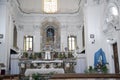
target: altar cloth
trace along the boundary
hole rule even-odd
[[[47,61],[39,60],[33,60],[32,63],[63,63],[63,60],[45,60]]]

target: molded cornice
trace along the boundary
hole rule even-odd
[[[47,15],[49,13],[39,12],[33,12],[35,11],[31,12],[28,12],[24,11],[21,7],[21,5],[19,1],[20,0],[16,0],[18,4],[18,7],[21,12],[21,13],[26,14],[43,14],[41,15],[46,14]],[[65,14],[69,15],[68,14],[72,15],[70,14],[75,14],[79,13],[80,8],[81,0],[79,0],[78,6],[79,4],[79,6],[77,10],[73,12],[69,13],[55,13],[51,14],[51,15],[55,14],[53,15],[59,14],[64,15]]]

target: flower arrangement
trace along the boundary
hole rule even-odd
[[[91,66],[90,65],[88,69],[83,72],[87,73],[108,73],[109,68],[108,70],[107,65],[109,63],[106,63],[106,65],[103,65],[100,63],[96,65],[98,66],[94,68]]]
[[[108,64],[107,62],[105,65],[103,65],[101,64],[103,63],[98,63],[96,67],[95,68],[95,69],[97,72],[108,73],[107,63]]]

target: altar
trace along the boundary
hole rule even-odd
[[[76,63],[76,59],[72,57],[74,56],[70,56],[70,54],[73,54],[71,53],[70,52],[68,57],[68,54],[66,58],[65,52],[53,52],[47,51],[45,52],[35,53],[31,56],[33,56],[33,58],[29,57],[31,58],[27,57],[27,58],[22,57],[24,58],[21,57],[19,60],[20,75],[21,74],[25,74],[25,76],[29,76],[35,73],[43,74],[56,73],[54,74],[61,73],[59,74],[70,73],[74,73],[74,66]],[[35,56],[40,57],[38,58],[34,58]],[[42,56],[38,56],[38,54],[40,55]]]
[[[32,67],[31,69],[30,67],[25,70],[25,76],[27,76],[31,75],[35,73],[43,74],[56,73],[64,73],[64,70],[62,66],[63,61],[61,60],[49,60],[51,61],[45,60],[46,61],[40,60],[34,60],[29,63],[32,64],[33,64],[34,68]],[[59,63],[59,67],[57,67],[57,65],[55,64]],[[36,68],[35,69],[35,67],[36,67]]]

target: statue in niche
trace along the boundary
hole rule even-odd
[[[54,24],[50,23],[52,24],[48,24],[42,27],[41,29],[41,33],[42,39],[41,37],[42,40],[41,45],[41,49],[45,51],[55,51],[53,50],[59,51],[60,49],[60,31],[59,26],[55,26],[51,26],[54,25]],[[58,24],[55,24],[56,25]]]
[[[47,43],[49,43],[50,44],[54,42],[54,29],[52,28],[48,28],[46,32],[47,39]]]

